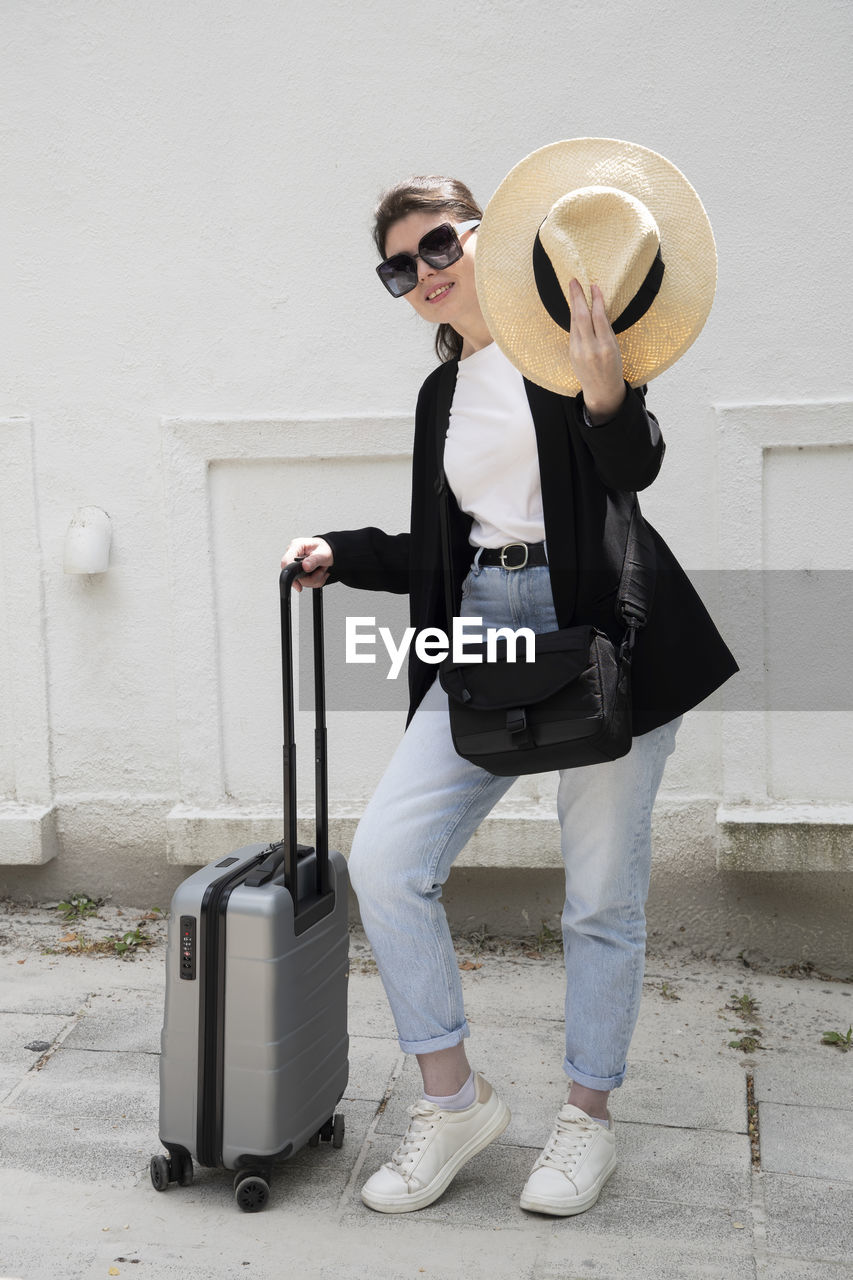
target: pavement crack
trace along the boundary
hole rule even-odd
[[[3,1107],[11,1107],[19,1095],[27,1086],[29,1081],[34,1078],[37,1073],[41,1072],[62,1045],[78,1025],[80,1020],[84,1015],[92,997],[91,994],[86,996],[84,1002],[76,1012],[71,1017],[67,1026],[59,1033],[46,1051],[30,1066],[22,1077],[7,1095],[3,1099]]]
[[[80,1046],[71,1046],[67,1052],[75,1053],[131,1054],[145,1056],[159,1057],[161,1051],[148,1049],[134,1048],[128,1048],[122,1049],[113,1047],[84,1045]]]
[[[75,1017],[79,1011],[72,1009],[63,1009],[41,1008],[34,1010],[13,1007],[9,1008],[0,1008],[0,1016],[23,1016],[36,1018],[47,1017],[57,1017],[68,1018]]]
[[[761,1169],[759,1109],[755,1099],[754,1080],[754,1074],[751,1070],[746,1075],[746,1096],[748,1132],[750,1141],[752,1169],[757,1171]]]
[[[59,1033],[50,1046],[37,1060],[30,1069],[30,1072],[39,1072],[43,1069],[65,1041],[76,1028],[84,1015],[91,1000],[91,995],[88,995],[81,1006],[72,1017],[67,1026]]]
[[[751,1210],[753,1237],[753,1259],[755,1264],[757,1280],[771,1279],[771,1260],[768,1254],[767,1229],[767,1215],[765,1199],[764,1176],[763,1172],[753,1168],[752,1177],[752,1195]]]
[[[373,1146],[379,1120],[386,1110],[394,1089],[404,1070],[406,1058],[406,1054],[400,1053],[390,1074],[384,1094],[378,1105],[362,1144],[352,1170],[338,1202],[338,1219],[339,1223],[352,1199],[355,1187],[360,1178],[363,1166],[369,1152]]]
[[[405,1065],[405,1055],[401,1054],[398,1058],[392,1071],[384,1094],[377,1107],[374,1119],[374,1121],[383,1114],[389,1102],[396,1084],[401,1075]]]

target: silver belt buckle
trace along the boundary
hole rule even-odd
[[[514,542],[509,544],[505,544],[500,551],[500,563],[502,568],[509,571],[523,568],[527,565],[528,559],[528,545],[523,542]],[[507,564],[505,558],[506,552],[513,547],[522,547],[524,550],[524,558],[522,562],[518,564]]]

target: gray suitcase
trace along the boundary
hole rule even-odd
[[[294,733],[290,588],[300,569],[297,562],[284,568],[280,578],[284,712],[284,840],[273,845],[249,845],[196,872],[180,885],[172,898],[166,969],[165,1015],[161,1041],[159,1136],[169,1155],[154,1155],[149,1170],[156,1190],[192,1181],[194,1163],[233,1170],[236,1201],[243,1211],[261,1210],[268,1200],[272,1164],[323,1138],[339,1148],[343,1139],[344,1117],[334,1113],[348,1080],[347,988],[348,967],[347,868],[341,853],[328,852],[325,703],[323,660],[322,591],[313,589],[316,801],[316,847],[299,846],[296,839],[296,765]]]

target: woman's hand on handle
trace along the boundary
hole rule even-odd
[[[281,562],[282,568],[299,557],[303,557],[303,574],[294,580],[293,589],[299,593],[303,587],[317,588],[323,586],[327,580],[333,563],[333,553],[328,543],[321,538],[309,537],[301,537],[291,541],[284,554]]]
[[[569,354],[573,370],[581,385],[587,411],[593,424],[603,423],[615,416],[625,397],[621,350],[605,311],[603,295],[597,283],[592,285],[592,308],[587,305],[584,293],[577,280],[571,280],[570,287],[571,328]]]

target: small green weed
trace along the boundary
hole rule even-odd
[[[661,982],[659,990],[664,999],[675,1001],[679,1000],[681,998],[671,984],[664,980]]]
[[[469,949],[471,950],[474,960],[478,960],[486,951],[496,951],[496,944],[494,939],[490,935],[487,926],[483,925],[480,929],[474,931],[468,936]]]
[[[828,1031],[823,1033],[822,1043],[837,1046],[843,1052],[848,1052],[853,1046],[853,1026],[851,1026],[845,1035],[836,1031]]]
[[[751,1019],[755,1018],[758,1011],[759,1005],[757,1000],[746,992],[740,994],[736,993],[732,993],[730,1000],[726,1008],[734,1012],[745,1021]]]
[[[756,1018],[758,1012],[759,1004],[757,1000],[747,992],[738,993],[733,992],[725,1008],[733,1012],[744,1022]],[[741,1033],[739,1038],[728,1042],[729,1047],[747,1053],[752,1053],[764,1047],[760,1043],[762,1032],[760,1028],[753,1026]],[[738,1033],[740,1028],[729,1027],[730,1032]]]
[[[150,945],[151,939],[139,927],[134,930],[125,932],[121,938],[109,939],[116,954],[120,956],[124,956],[140,947]]]
[[[728,1042],[728,1047],[739,1050],[745,1053],[752,1053],[763,1048],[760,1042],[761,1033],[760,1029],[756,1027],[752,1027],[737,1039]],[[730,1031],[737,1032],[738,1028],[729,1028]]]
[[[535,946],[538,951],[543,952],[552,952],[562,947],[562,934],[552,929],[543,918],[536,939]]]
[[[81,919],[98,914],[98,909],[102,903],[102,899],[94,899],[85,894],[79,894],[69,895],[68,899],[58,903],[55,909],[61,913],[64,920],[68,921]]]
[[[60,939],[61,946],[43,949],[42,955],[90,955],[97,954],[116,955],[126,959],[138,953],[140,949],[151,945],[153,940],[140,928],[125,932],[121,937],[114,935],[98,939],[86,938],[82,931],[70,932]]]

